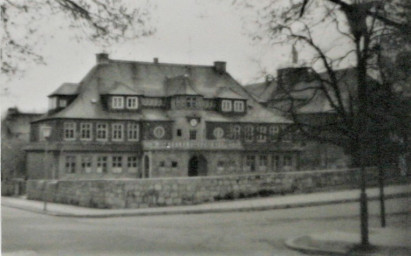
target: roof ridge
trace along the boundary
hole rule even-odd
[[[115,63],[134,64],[147,64],[156,66],[157,65],[161,65],[166,66],[164,65],[171,66],[189,67],[208,68],[212,68],[215,66],[211,65],[192,64],[168,63],[166,62],[160,62],[154,63],[156,62],[142,61],[123,60],[110,59],[109,61],[109,65],[111,63]]]

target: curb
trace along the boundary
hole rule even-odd
[[[326,255],[341,256],[346,256],[348,252],[350,252],[355,246],[355,244],[353,244],[351,249],[345,250],[335,250],[337,249],[331,250],[320,249],[312,246],[308,246],[298,245],[297,241],[300,239],[307,237],[311,237],[308,235],[303,235],[305,236],[301,236],[294,238],[289,239],[284,242],[284,243],[288,248],[302,252],[306,254]]]
[[[222,213],[235,212],[263,211],[270,210],[290,209],[295,208],[311,207],[327,205],[350,203],[355,202],[359,202],[359,198],[353,198],[351,199],[347,199],[313,202],[294,203],[279,205],[270,205],[251,207],[226,208],[204,209],[193,209],[177,210],[167,209],[156,211],[148,211],[142,210],[133,212],[111,213],[82,214],[70,213],[65,213],[53,211],[45,211],[35,208],[18,206],[2,202],[2,206],[31,212],[46,215],[58,217],[92,218],[105,218],[120,217],[143,216],[173,215],[188,214]],[[397,194],[385,196],[385,200],[401,198],[411,197],[411,193],[399,193]],[[374,201],[379,200],[379,196],[368,197],[368,201]]]

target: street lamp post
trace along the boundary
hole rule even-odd
[[[46,190],[47,186],[47,181],[48,177],[49,177],[47,168],[48,164],[47,165],[48,146],[48,140],[51,134],[51,132],[52,128],[49,126],[43,126],[42,129],[42,134],[45,141],[45,147],[44,164],[44,168],[45,178],[43,190],[43,201],[44,199],[43,211],[47,211],[47,194]]]

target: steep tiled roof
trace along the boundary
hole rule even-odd
[[[204,120],[250,122],[268,122],[289,123],[290,121],[273,111],[266,109],[254,100],[246,90],[226,72],[217,72],[214,66],[171,64],[163,63],[141,62],[114,60],[109,60],[108,63],[99,64],[93,67],[83,80],[79,84],[78,90],[79,94],[73,102],[66,108],[56,113],[50,115],[46,118],[81,118],[104,119],[162,120],[170,120],[171,111],[159,109],[143,109],[137,113],[109,112],[103,109],[100,99],[102,94],[118,90],[123,93],[132,92],[137,92],[149,97],[164,97],[181,93],[190,95],[199,94],[207,98],[216,98],[221,93],[228,97],[233,98],[249,99],[247,103],[247,115],[235,117],[228,117],[216,112],[209,111],[203,116]]]
[[[79,84],[75,83],[63,83],[59,88],[49,95],[49,96],[60,95],[74,95],[78,94],[78,90]]]

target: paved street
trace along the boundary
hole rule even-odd
[[[358,203],[291,209],[249,212],[188,215],[153,216],[139,217],[105,218],[67,218],[42,215],[5,207],[2,207],[2,250],[4,255],[278,255],[295,256],[303,254],[290,250],[284,246],[284,239],[308,233],[336,230],[354,231],[359,229],[358,212]],[[387,200],[387,210],[390,214],[388,221],[389,227],[410,228],[411,224],[410,215],[404,214],[409,211],[409,198]],[[370,226],[378,227],[378,202],[371,202],[370,207],[371,217]]]

